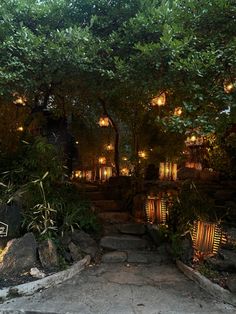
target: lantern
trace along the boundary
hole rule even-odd
[[[204,137],[202,136],[197,136],[193,134],[191,136],[187,137],[186,141],[185,142],[186,146],[199,146],[203,145],[204,141]]]
[[[87,181],[93,181],[93,175],[91,170],[75,170],[73,173],[73,178],[79,179]]]
[[[181,107],[177,107],[176,109],[175,107],[174,114],[176,116],[180,116],[182,113],[182,108]]]
[[[163,193],[161,192],[156,196],[148,196],[146,202],[146,211],[147,221],[152,224],[155,223],[165,225],[168,219],[169,214],[168,207],[168,197],[167,193]]]
[[[113,151],[114,150],[114,146],[111,144],[107,144],[106,146],[105,144],[105,149],[108,151]]]
[[[24,130],[23,126],[19,126],[18,128],[17,126],[17,131],[19,132],[23,132]]]
[[[233,82],[227,81],[225,81],[223,87],[224,85],[224,89],[225,93],[229,93],[233,92],[234,88],[235,87]]]
[[[112,167],[108,166],[101,166],[99,169],[99,180],[102,182],[107,181],[112,175]]]
[[[99,122],[98,122],[100,127],[108,127],[109,125],[109,118],[106,116],[101,116],[99,120]]]
[[[152,99],[151,102],[152,106],[164,106],[166,103],[166,96],[165,92],[163,92],[161,93]]]
[[[204,256],[212,256],[216,254],[218,252],[220,244],[225,242],[225,238],[221,229],[218,224],[214,223],[209,223],[202,221],[198,220],[200,221],[195,221],[194,224],[192,236],[193,240],[193,247],[195,252],[195,256],[199,258],[201,258]]]
[[[124,176],[129,176],[129,169],[127,168],[122,168],[121,170],[121,174]]]
[[[138,154],[139,157],[143,159],[146,159],[147,157],[147,155],[145,151],[139,151]]]
[[[27,101],[25,96],[19,96],[18,93],[14,93],[13,96],[17,98],[14,100],[14,104],[22,106],[25,106],[26,105],[26,101]]]
[[[100,156],[98,160],[99,164],[106,164],[106,157],[102,156],[101,157]]]
[[[186,168],[190,168],[198,170],[202,170],[202,164],[199,162],[186,162],[185,165]]]
[[[73,173],[73,177],[79,179],[80,178],[81,180],[82,176],[82,171],[80,170],[75,170]]]
[[[168,162],[162,162],[160,163],[159,172],[159,176],[160,180],[171,180],[176,181],[177,179],[177,165],[176,163]]]

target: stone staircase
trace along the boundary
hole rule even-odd
[[[148,234],[146,224],[145,222],[136,222],[129,212],[125,211],[120,200],[108,199],[106,195],[101,191],[103,190],[94,190],[88,191],[86,195],[92,202],[94,210],[102,224],[103,228],[102,236],[100,240],[100,247],[102,254],[102,262],[109,263],[125,262],[128,263],[162,263],[167,261],[168,257],[164,246],[157,249]]]

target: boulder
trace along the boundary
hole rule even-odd
[[[105,253],[102,257],[102,262],[107,263],[121,263],[126,261],[127,259],[127,253],[125,252],[117,251],[113,251],[115,252],[111,252]]]
[[[118,250],[137,249],[143,249],[149,246],[146,240],[132,235],[114,235],[112,236],[106,236],[102,238],[100,242],[100,246],[107,249]]]
[[[228,278],[227,279],[226,284],[228,288],[231,292],[236,294],[236,274],[230,274]]]
[[[3,251],[1,255],[0,269],[0,273],[8,274],[12,273],[16,274],[20,274],[21,272],[26,271],[33,267],[37,261],[37,244],[33,233],[26,233],[23,237],[16,239],[10,240],[7,244],[6,248]]]
[[[88,234],[83,231],[74,231],[71,235],[72,240],[75,244],[79,246],[80,250],[85,253],[91,255],[91,256],[93,259],[96,255],[98,251],[98,247],[97,244],[93,238]]]
[[[8,231],[6,237],[0,237],[0,249],[4,248],[9,240],[20,237],[20,232],[22,221],[21,210],[21,206],[17,204],[10,205],[6,205],[2,204],[1,206],[0,204],[0,221],[8,226]]]
[[[70,242],[68,246],[71,257],[73,261],[78,261],[82,259],[83,257],[80,250],[77,246],[77,245],[72,242]]]
[[[57,252],[56,246],[55,245],[51,239],[48,239],[40,243],[38,248],[39,258],[42,265],[45,269],[52,270],[58,267],[59,266],[59,262]]]
[[[211,265],[216,269],[220,271],[231,272],[236,272],[236,253],[230,250],[222,249],[221,249],[219,253],[219,257],[214,257],[207,260],[207,262]]]

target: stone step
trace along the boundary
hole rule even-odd
[[[85,196],[90,200],[92,201],[103,200],[105,197],[103,193],[103,192],[95,190],[96,191],[87,191],[85,192]]]
[[[130,250],[126,251],[116,251],[105,253],[102,257],[102,262],[107,263],[120,263],[124,262],[131,263],[152,264],[154,263],[160,265],[166,263],[171,262],[171,257],[166,254],[160,254],[156,251],[149,251],[139,250],[141,251],[133,250]]]
[[[113,212],[120,211],[121,205],[119,204],[121,203],[114,200],[93,200],[93,204],[99,213],[100,212]]]
[[[146,228],[145,224],[139,223],[128,223],[124,224],[121,224],[117,226],[118,231],[121,233],[125,234],[140,235],[144,235],[146,232]]]
[[[98,213],[98,218],[104,223],[122,223],[127,222],[131,220],[130,214],[126,212],[100,212],[102,213]]]
[[[145,249],[147,246],[148,248],[148,243],[146,240],[136,236],[130,235],[112,235],[110,236],[104,236],[100,241],[100,247],[107,249],[118,250],[141,249]]]

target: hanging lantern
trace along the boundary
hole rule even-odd
[[[146,202],[146,214],[148,223],[154,224],[155,223],[160,225],[166,225],[166,223],[168,219],[169,214],[168,207],[168,194],[166,193],[161,192],[156,196],[148,196]]]
[[[193,240],[193,246],[195,253],[195,257],[200,258],[204,257],[205,256],[212,256],[217,254],[220,246],[220,244],[225,242],[225,237],[221,229],[218,224],[214,223],[209,223],[202,221],[198,220],[200,221],[195,221],[194,224],[192,236]]]
[[[166,96],[165,92],[163,92],[161,93],[152,99],[151,102],[152,106],[164,106],[166,103]]]
[[[143,159],[146,159],[147,157],[147,153],[144,151],[142,150],[138,152],[138,156]]]
[[[108,127],[109,125],[109,118],[108,117],[104,115],[105,116],[101,116],[99,120],[99,122],[98,122],[100,127]]]
[[[104,182],[108,180],[112,175],[112,167],[108,166],[101,166],[99,169],[99,180],[102,182]]]
[[[106,164],[106,157],[102,156],[101,157],[100,156],[98,160],[99,164]]]
[[[106,146],[105,144],[105,149],[108,151],[113,151],[114,150],[114,146],[111,144],[107,144]]]
[[[177,179],[177,165],[176,163],[168,162],[162,162],[160,163],[159,172],[159,179],[164,181],[165,180],[171,180],[176,181]]]
[[[233,92],[233,91],[235,87],[234,83],[230,81],[225,81],[224,84],[223,83],[225,93],[229,93]]]
[[[121,170],[121,174],[124,176],[129,176],[129,169],[127,168],[122,168]]]
[[[174,114],[176,116],[181,116],[182,112],[182,108],[181,107],[177,107],[176,109],[175,107]]]
[[[17,131],[19,132],[23,132],[24,130],[23,126],[19,126],[18,128],[17,126]]]

